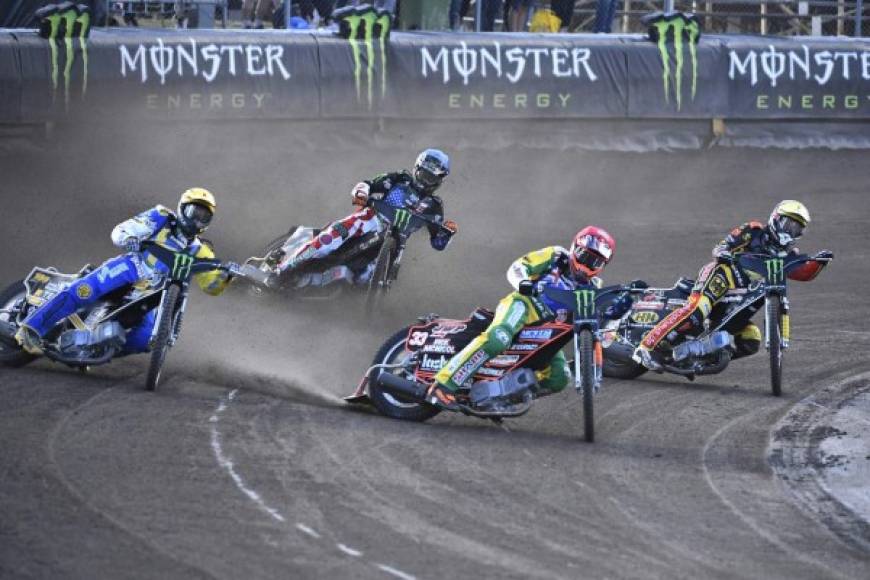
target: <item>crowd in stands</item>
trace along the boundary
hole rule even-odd
[[[575,0],[450,0],[445,3],[449,12],[446,20],[451,30],[475,30],[477,11],[476,1],[480,3],[481,31],[513,31],[557,32],[569,28],[574,9]],[[295,28],[315,28],[330,25],[330,16],[336,8],[356,4],[372,4],[395,12],[400,23],[402,6],[411,0],[292,0],[291,26]],[[247,28],[283,27],[285,21],[284,10],[284,0],[203,0],[203,4],[228,8],[233,14],[240,10],[242,25]],[[189,22],[186,17],[197,8],[198,0],[179,0],[153,3],[111,0],[110,5],[110,24],[119,25],[122,14],[124,24],[136,26],[139,5],[162,4],[162,16],[177,19],[179,27],[196,26],[195,21]],[[90,4],[99,26],[105,19],[106,0],[83,0]]]

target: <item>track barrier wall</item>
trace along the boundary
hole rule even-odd
[[[870,42],[866,39],[703,35],[697,45],[686,42],[652,43],[642,35],[576,35],[393,33],[389,40],[351,41],[326,33],[249,32],[226,30],[92,30],[89,38],[41,39],[34,30],[0,30],[0,123],[21,123],[104,118],[188,120],[219,119],[299,120],[380,118],[426,120],[499,119],[741,120],[848,121],[870,119]]]

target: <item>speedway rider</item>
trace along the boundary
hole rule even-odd
[[[735,228],[712,250],[714,261],[703,267],[685,306],[674,311],[662,320],[646,334],[633,356],[636,361],[651,370],[662,371],[661,351],[667,343],[669,349],[684,340],[687,334],[698,332],[715,307],[729,291],[746,288],[750,282],[739,265],[739,256],[744,253],[765,254],[776,257],[783,257],[799,253],[795,245],[810,222],[810,215],[807,209],[801,202],[793,200],[783,200],[775,206],[766,225],[756,221],[751,221]],[[735,334],[734,359],[755,354],[759,349],[762,337],[760,330],[753,322],[749,322]],[[817,264],[809,263],[801,267],[808,269],[818,268]]]
[[[270,284],[279,285],[279,279],[287,280],[304,265],[313,260],[323,259],[339,249],[348,241],[378,231],[384,227],[375,210],[367,205],[370,199],[382,199],[394,207],[409,209],[416,213],[443,218],[443,202],[435,193],[450,171],[450,160],[443,151],[436,149],[425,149],[417,158],[412,173],[405,171],[384,173],[371,180],[358,183],[351,192],[352,202],[357,209],[351,215],[327,225],[317,236],[301,247],[291,256],[287,257],[282,249],[274,250],[265,260],[274,267],[275,273]],[[458,228],[455,222],[446,219],[439,227],[433,224],[428,225],[431,246],[436,250],[443,251]],[[354,275],[353,283],[366,283],[372,274],[375,265],[373,261],[361,272]],[[296,287],[314,283],[313,277],[309,279],[294,280]]]
[[[213,259],[215,253],[197,237],[203,233],[212,221],[216,208],[215,198],[207,189],[192,188],[183,192],[175,213],[163,206],[159,205],[116,226],[110,235],[114,244],[127,252],[109,260],[59,293],[50,300],[29,314],[20,327],[15,337],[25,350],[34,354],[41,354],[43,336],[61,320],[94,303],[106,295],[123,287],[143,289],[156,285],[168,272],[167,268],[141,246],[144,241],[153,242],[175,252],[183,252],[198,259]],[[129,354],[148,351],[156,314],[151,310],[141,324],[127,333],[124,353]],[[218,270],[196,274],[196,281],[208,295],[217,295],[223,292],[231,277],[228,273]]]
[[[515,290],[501,300],[489,327],[446,363],[438,373],[426,396],[427,402],[444,409],[455,410],[459,408],[455,398],[455,391],[477,372],[481,366],[507,349],[521,329],[535,322],[552,320],[566,316],[562,307],[548,299],[543,290],[548,287],[571,290],[590,283],[600,287],[602,281],[597,277],[611,260],[615,247],[615,241],[609,233],[595,226],[587,226],[575,235],[569,251],[559,246],[552,246],[528,253],[514,262],[507,273],[508,280]],[[561,391],[569,383],[571,376],[564,354],[560,351],[555,355],[546,369],[536,372],[539,387],[549,394]],[[621,317],[621,312],[617,314],[608,313],[607,316]],[[621,304],[621,308],[626,309],[629,304]]]

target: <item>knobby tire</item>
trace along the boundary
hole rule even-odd
[[[770,342],[768,351],[769,351],[771,378],[771,388],[773,396],[779,397],[782,393],[782,322],[783,310],[780,296],[770,296],[767,301],[768,315],[768,319],[771,323],[770,327],[768,331]]]
[[[580,370],[582,374],[583,386],[583,394],[584,435],[586,441],[591,443],[594,442],[594,404],[593,400],[594,392],[595,371],[594,354],[594,342],[592,333],[589,329],[580,330],[579,339],[580,361]]]
[[[163,367],[169,348],[169,342],[173,328],[180,289],[178,285],[172,283],[164,296],[165,306],[162,311],[158,324],[158,329],[152,349],[145,387],[147,391],[155,391],[158,385]]]

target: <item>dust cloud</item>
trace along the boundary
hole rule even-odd
[[[493,306],[508,290],[504,274],[511,261],[528,251],[552,244],[567,245],[576,230],[589,223],[605,227],[617,238],[617,252],[605,278],[613,282],[642,277],[655,284],[670,284],[679,275],[693,276],[709,256],[710,248],[732,227],[749,219],[765,219],[776,200],[801,198],[814,214],[813,247],[824,247],[825,231],[843,224],[866,223],[870,209],[861,193],[870,176],[865,152],[727,150],[652,154],[594,152],[526,142],[524,126],[498,123],[499,139],[486,141],[486,126],[453,128],[395,125],[381,132],[371,123],[325,126],[312,123],[284,124],[250,122],[200,125],[190,124],[114,125],[85,129],[59,129],[39,146],[0,149],[4,257],[0,268],[3,284],[22,278],[35,264],[73,271],[116,254],[108,236],[115,224],[158,203],[174,207],[180,192],[193,185],[211,189],[218,198],[218,216],[208,234],[221,258],[238,261],[260,252],[265,244],[295,224],[320,226],[351,211],[348,192],[355,183],[384,171],[410,167],[419,148],[442,147],[452,156],[453,172],[441,190],[448,217],[459,222],[460,232],[446,252],[433,251],[422,234],[411,240],[390,305],[380,315],[366,317],[361,300],[351,297],[332,303],[285,300],[252,300],[245,292],[231,292],[214,300],[195,291],[180,344],[171,357],[172,367],[228,383],[321,402],[352,391],[382,340],[429,311],[461,318],[477,305]],[[692,260],[677,261],[691,247]]]

